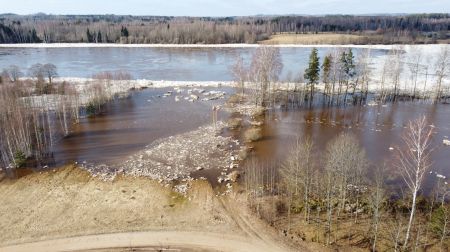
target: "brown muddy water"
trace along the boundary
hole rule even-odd
[[[83,118],[79,124],[74,126],[69,137],[60,140],[53,148],[53,156],[57,165],[74,162],[93,164],[105,164],[109,166],[113,166],[122,162],[129,156],[142,149],[156,140],[178,134],[184,133],[195,129],[201,126],[212,122],[212,106],[223,103],[228,96],[223,99],[211,101],[200,101],[192,102],[182,99],[175,103],[175,95],[188,96],[185,91],[191,88],[184,88],[183,94],[173,94],[167,97],[162,96],[168,91],[174,91],[174,88],[154,88],[138,91],[132,91],[129,98],[119,99],[107,104],[103,114],[90,118]],[[231,88],[203,88],[207,91],[216,90],[232,92]],[[218,120],[226,120],[228,113],[219,110]]]
[[[390,148],[396,149],[401,143],[401,136],[408,122],[425,114],[435,130],[433,144],[435,149],[432,155],[433,162],[432,173],[428,175],[424,191],[429,191],[433,185],[438,173],[450,178],[450,147],[442,145],[443,139],[450,139],[450,104],[432,104],[421,102],[400,102],[395,104],[371,106],[355,106],[339,107],[317,106],[310,108],[277,108],[267,111],[264,118],[263,139],[253,144],[254,150],[252,157],[277,167],[288,154],[298,137],[310,136],[314,141],[319,160],[323,162],[327,142],[342,132],[351,132],[358,138],[371,163],[371,170],[375,165],[386,164],[393,176],[392,160],[394,152]],[[84,118],[79,124],[74,126],[71,136],[60,140],[54,147],[54,158],[57,165],[73,162],[92,164],[104,164],[111,166],[122,163],[126,158],[142,149],[156,140],[196,129],[201,126],[212,122],[212,106],[224,103],[229,96],[219,100],[190,102],[183,99],[175,103],[175,94],[165,98],[161,96],[168,91],[174,91],[174,88],[152,89],[131,92],[130,97],[116,100],[107,105],[103,114],[92,118]],[[214,185],[218,185],[217,180],[220,170],[203,170],[191,174],[194,178],[205,177]],[[228,95],[234,92],[232,88],[224,87],[220,88],[205,88],[206,91],[215,90],[225,91]],[[233,115],[221,110],[217,119],[226,121]],[[224,131],[225,135],[240,136],[238,131]],[[400,181],[393,179],[388,182],[392,185],[402,186]]]
[[[255,144],[255,154],[258,159],[272,164],[275,160],[283,160],[294,145],[298,135],[301,137],[310,136],[314,142],[319,157],[319,162],[323,161],[327,143],[341,132],[350,132],[358,138],[361,145],[365,150],[371,163],[371,169],[375,165],[379,165],[385,162],[393,176],[392,159],[395,151],[390,150],[390,146],[395,149],[402,144],[401,137],[409,120],[425,115],[435,130],[433,141],[434,150],[432,154],[432,174],[428,174],[426,185],[423,190],[428,192],[436,178],[436,173],[450,177],[450,146],[443,146],[443,139],[450,139],[450,105],[442,104],[437,105],[418,102],[402,102],[394,104],[371,106],[323,107],[288,109],[274,109],[266,113],[263,129],[263,139]],[[392,179],[390,185],[401,185],[398,180]]]

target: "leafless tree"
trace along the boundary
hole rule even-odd
[[[368,163],[365,152],[360,146],[355,136],[348,133],[342,133],[334,139],[328,144],[326,158],[326,169],[331,171],[335,174],[334,178],[337,184],[339,195],[339,202],[338,214],[343,211],[347,200],[347,196],[349,186],[360,186],[360,183],[362,172],[366,167]]]
[[[336,212],[336,229],[339,230],[339,219],[344,211],[345,207],[348,203],[354,204],[357,207],[349,209],[350,214],[357,213],[360,204],[359,199],[363,181],[362,174],[368,163],[364,150],[359,145],[358,141],[353,135],[344,132],[328,143],[326,152],[325,165],[327,184],[328,220],[331,225],[331,211],[333,202],[338,202]],[[357,214],[355,217],[355,221],[357,221]]]
[[[425,116],[409,122],[406,132],[402,135],[403,144],[403,148],[398,148],[395,165],[408,188],[410,195],[412,198],[411,209],[403,246],[406,250],[409,241],[411,230],[415,215],[417,197],[426,173],[431,166],[431,159],[430,155],[432,150],[431,145],[431,140],[433,132],[433,128],[427,125],[427,121]]]
[[[391,79],[391,80],[393,87],[393,92],[391,100],[395,102],[396,101],[399,94],[400,77],[403,70],[403,48],[399,46],[400,47],[396,47],[391,50],[389,56],[388,55],[389,61],[388,74]]]
[[[359,84],[360,86],[361,95],[360,104],[361,104],[363,99],[366,100],[368,95],[369,90],[369,86],[371,71],[370,67],[371,63],[371,49],[369,48],[370,49],[365,49],[360,52],[357,57],[356,62],[356,79],[355,84],[353,89],[353,93],[354,95],[355,91]]]
[[[442,88],[443,82],[450,70],[450,50],[448,46],[446,46],[441,48],[441,50],[438,55],[437,58],[435,65],[437,82],[436,85],[436,92],[434,100],[436,102],[440,101],[440,100],[442,96]]]
[[[8,67],[7,72],[9,76],[13,82],[17,82],[19,79],[19,78],[23,76],[23,74],[18,66],[14,65],[12,65]]]
[[[43,65],[42,66],[42,70],[41,70],[43,75],[48,79],[50,86],[52,83],[52,79],[57,76],[57,68],[54,64],[48,63]]]
[[[257,94],[256,104],[262,106],[266,105],[267,101],[271,102],[271,95],[274,91],[273,83],[278,80],[283,66],[279,49],[280,48],[268,46],[262,46],[258,47],[253,55],[250,70],[251,81],[256,85],[255,87]]]
[[[247,81],[248,77],[248,71],[243,61],[243,58],[239,56],[236,61],[234,65],[232,66],[231,71],[233,75],[235,80],[238,84],[238,86],[240,90],[242,95],[244,95],[245,89],[245,82]]]
[[[39,63],[32,65],[29,70],[30,77],[31,76],[35,78],[39,81],[43,81],[44,78],[43,65]]]
[[[303,203],[305,211],[305,220],[309,222],[310,214],[310,196],[312,192],[313,171],[315,166],[315,163],[313,155],[314,149],[314,145],[310,137],[303,140],[298,138],[295,145],[288,155],[287,159],[283,165],[280,172],[283,179],[293,193],[293,196],[299,196],[299,194],[303,194]]]
[[[382,220],[382,214],[381,210],[383,202],[385,199],[384,183],[385,181],[385,165],[376,166],[372,188],[370,195],[370,204],[372,212],[372,221],[371,225],[372,237],[372,250],[373,252],[377,251],[378,234],[380,227],[380,223]]]
[[[408,59],[408,68],[410,72],[411,77],[411,81],[413,84],[412,98],[415,99],[416,97],[417,83],[418,75],[420,71],[421,68],[422,52],[419,48],[410,53]]]

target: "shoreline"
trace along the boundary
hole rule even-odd
[[[406,51],[413,49],[420,48],[432,49],[450,46],[447,44],[367,44],[363,45],[355,44],[340,44],[336,45],[332,44],[242,44],[244,43],[236,44],[125,44],[103,43],[23,43],[21,44],[0,44],[0,49],[18,49],[29,48],[33,49],[44,48],[50,49],[65,48],[189,48],[197,49],[204,48],[256,48],[264,46],[280,48],[352,48],[386,50],[391,50],[394,48],[401,48]]]
[[[334,47],[349,48],[368,48],[385,50],[389,50],[394,47],[403,46],[445,46],[445,44],[423,44],[419,45],[407,44],[380,44],[368,45],[346,44],[335,45],[331,44],[277,44],[273,45],[265,44],[125,44],[103,43],[27,43],[23,44],[0,44],[0,48],[255,48],[265,46],[283,48],[310,48],[314,47],[321,48],[330,48]]]

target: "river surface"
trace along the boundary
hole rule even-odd
[[[248,63],[255,48],[0,48],[0,70],[12,65],[18,65],[27,76],[27,70],[35,63],[52,63],[57,66],[58,76],[63,77],[77,77],[88,78],[97,73],[104,71],[117,71],[121,70],[129,72],[133,78],[138,79],[183,81],[229,81],[233,79],[230,69],[239,55]],[[306,68],[311,48],[296,48],[279,48],[284,66],[281,78],[295,78]],[[372,57],[378,57],[386,54],[387,50],[371,50]],[[321,58],[333,49],[330,48],[319,48],[318,51]],[[354,49],[355,56],[360,49]]]

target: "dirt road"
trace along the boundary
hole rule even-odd
[[[158,250],[170,249],[179,250],[187,250],[198,251],[198,250],[211,251],[286,251],[275,245],[246,237],[212,233],[196,232],[168,231],[153,231],[151,232],[134,232],[110,234],[95,235],[75,237],[29,243],[0,248],[1,251],[32,251],[36,252],[67,251],[72,251],[93,250],[109,248],[119,248],[128,249],[144,247],[149,247]]]

